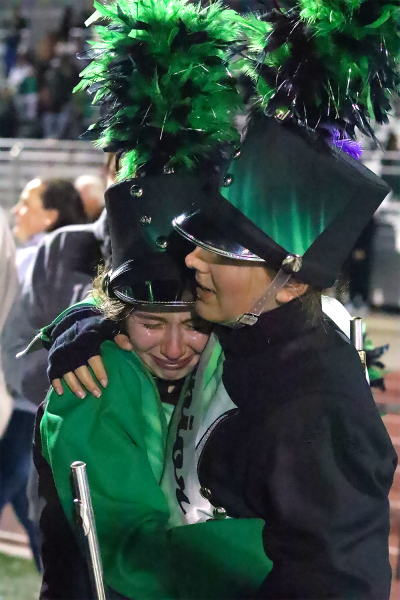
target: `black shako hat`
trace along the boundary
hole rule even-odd
[[[250,261],[265,261],[267,265],[278,270],[283,266],[285,271],[295,273],[303,281],[322,289],[333,286],[343,263],[361,232],[390,190],[386,183],[351,156],[304,127],[293,123],[287,123],[261,115],[252,122],[241,150],[229,167],[221,197],[214,196],[205,202],[200,200],[192,210],[183,214],[174,220],[175,229],[193,243],[223,256]]]
[[[85,137],[94,140],[97,147],[118,154],[118,177],[121,182],[105,192],[112,247],[112,271],[105,285],[110,293],[132,303],[188,305],[185,293],[193,277],[184,264],[185,250],[179,235],[172,228],[173,217],[189,209],[192,201],[204,203],[209,194],[203,174],[210,180],[220,169],[220,163],[240,139],[235,123],[235,115],[243,109],[243,100],[236,86],[236,80],[227,67],[232,51],[231,47],[238,37],[237,14],[218,2],[206,7],[188,0],[155,0],[143,2],[117,1],[105,5],[95,2],[96,11],[88,22],[103,21],[97,28],[98,39],[80,58],[93,60],[81,73],[82,80],[76,89],[86,89],[94,95],[93,103],[100,106],[100,118],[86,132]]]
[[[195,296],[194,273],[185,266],[185,257],[191,250],[191,245],[174,231],[172,224],[173,217],[182,212],[189,211],[193,201],[196,205],[206,203],[211,194],[211,186],[209,178],[201,178],[197,176],[171,174],[131,179],[112,186],[105,192],[105,198],[110,230],[112,253],[112,271],[106,281],[107,291],[122,300],[131,304],[188,306],[193,304]]]

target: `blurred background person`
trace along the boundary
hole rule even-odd
[[[66,6],[64,10],[59,28],[57,32],[57,36],[60,41],[64,42],[68,42],[71,30],[73,26],[74,19],[74,15],[72,6]]]
[[[6,81],[0,82],[0,137],[7,138],[11,138],[16,136],[18,124],[17,114],[12,91],[7,86]]]
[[[348,291],[348,308],[350,312],[360,317],[364,317],[367,311],[370,302],[371,278],[371,267],[373,242],[376,230],[375,216],[370,221],[361,234],[351,252],[342,269],[342,279],[348,283],[347,287]]]
[[[17,288],[17,274],[15,260],[15,245],[9,225],[6,213],[0,207],[0,332],[1,332],[14,299]],[[1,344],[0,346],[0,439],[6,428],[12,409],[12,400],[6,389],[1,359]]]
[[[37,407],[22,394],[21,380],[25,366],[24,362],[16,360],[16,354],[20,349],[21,341],[34,334],[26,318],[21,293],[36,253],[36,246],[43,236],[63,226],[75,223],[84,223],[86,219],[81,198],[72,183],[63,179],[45,180],[35,179],[26,185],[17,204],[13,210],[16,221],[13,233],[22,246],[17,251],[16,260],[19,288],[1,335],[2,359],[4,375],[7,389],[13,400],[13,410],[9,424],[0,443],[0,514],[6,504],[11,504],[19,520],[27,532],[37,567],[40,568],[40,558],[37,533],[37,529],[28,516],[28,502],[26,490],[31,464],[31,444],[35,415]]]
[[[22,32],[28,27],[28,21],[22,14],[21,7],[14,7],[12,13],[11,19],[8,25],[8,31],[5,42],[4,60],[6,75],[7,76],[16,63],[17,59],[18,49],[20,45],[22,37]]]
[[[389,186],[392,190],[391,199],[397,201],[400,197],[400,175],[398,167],[399,161],[399,147],[398,136],[394,131],[390,131],[387,138],[385,146],[385,153],[381,161],[383,169],[381,177]],[[390,172],[385,172],[386,167],[390,167]],[[391,153],[388,157],[387,153]]]
[[[0,79],[4,77],[4,83],[0,82],[0,88],[6,87],[8,94],[0,93],[0,137],[75,139],[85,130],[87,121],[91,123],[94,110],[85,94],[72,95],[72,91],[79,79],[78,74],[85,62],[76,59],[76,54],[87,49],[87,39],[91,33],[84,25],[85,18],[91,14],[91,10],[85,12],[85,7],[60,6],[59,20],[41,23],[41,34],[39,39],[35,31],[39,20],[27,18],[29,10],[16,7],[9,16],[3,10],[0,15]],[[3,117],[3,113],[9,114],[13,108],[17,119],[17,126],[13,128],[10,121]]]
[[[104,181],[98,176],[86,174],[80,176],[76,179],[74,184],[80,195],[83,203],[88,222],[93,222],[99,218],[104,207],[104,194],[106,187]]]
[[[23,190],[19,201],[11,211],[15,216],[16,223],[13,232],[18,241],[29,246],[37,245],[38,238],[47,233],[66,225],[87,222],[82,201],[77,191],[70,181],[62,179],[54,179],[42,180],[37,178],[28,183]]]
[[[13,95],[15,107],[17,114],[18,124],[16,133],[17,137],[27,138],[40,136],[40,131],[37,120],[38,114],[38,92],[36,71],[33,62],[27,53],[20,52],[17,57],[16,63],[11,69],[7,80],[7,84]]]
[[[49,66],[44,75],[44,82],[42,93],[43,112],[42,116],[43,138],[65,139],[69,139],[69,130],[72,124],[73,114],[72,90],[79,80],[78,73],[74,63],[68,55],[64,53],[64,48],[61,48],[58,53],[50,62]]]
[[[395,209],[400,196],[400,180],[398,136],[394,130],[389,130],[383,145],[385,150],[380,161],[382,168],[381,178],[388,184],[392,191],[382,204],[380,208],[362,232],[357,241],[343,268],[343,276],[348,282],[349,310],[355,314],[362,317],[366,315],[369,307],[373,304],[371,279],[374,260],[374,252],[376,245],[376,237],[379,232],[379,222],[382,217],[388,219],[390,210]],[[398,211],[393,216],[394,232],[398,239],[399,226]],[[397,279],[400,272],[397,267]]]
[[[44,237],[38,245],[36,255],[25,281],[21,299],[24,314],[27,324],[19,334],[18,351],[27,348],[37,331],[49,324],[66,308],[85,298],[92,285],[92,281],[96,277],[99,264],[107,264],[111,254],[111,248],[106,211],[104,208],[101,215],[94,223],[63,227]],[[24,363],[21,379],[22,394],[37,406],[43,401],[49,384],[46,372],[47,368],[47,351],[42,349],[29,353],[18,359]],[[115,180],[115,156],[110,153],[104,166],[103,176],[108,188]],[[96,188],[104,190],[105,186],[102,179],[95,178]],[[87,176],[83,176],[83,182]]]

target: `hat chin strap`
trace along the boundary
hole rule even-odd
[[[276,296],[279,292],[288,282],[292,276],[292,273],[289,273],[282,268],[281,268],[264,292],[253,304],[247,312],[233,320],[222,323],[222,325],[235,329],[243,327],[245,325],[253,325],[257,322],[260,315],[268,310],[275,308],[274,303]]]

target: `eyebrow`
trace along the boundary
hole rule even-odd
[[[140,318],[147,320],[157,321],[162,322],[166,322],[168,321],[164,318],[154,315],[146,313],[138,312],[134,313]]]
[[[161,322],[166,323],[168,322],[167,319],[151,314],[137,311],[136,313],[133,313],[137,316],[142,319]],[[198,322],[196,318],[191,317],[181,322],[183,324]]]

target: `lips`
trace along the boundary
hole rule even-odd
[[[187,359],[174,362],[161,359],[153,355],[151,355],[152,358],[157,365],[163,369],[173,371],[178,371],[188,366],[191,361],[193,357],[189,356]]]
[[[216,292],[212,289],[208,288],[200,283],[196,278],[196,283],[198,288],[203,291],[206,292],[210,293],[214,293]]]

